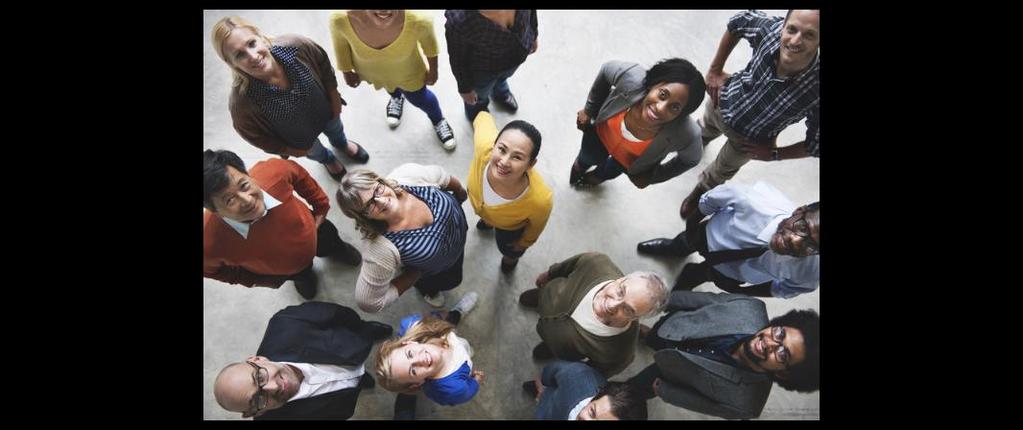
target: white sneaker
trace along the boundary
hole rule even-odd
[[[444,149],[449,151],[454,150],[457,144],[451,128],[446,119],[441,119],[434,127],[436,134]]]
[[[397,97],[392,97],[389,101],[386,108],[386,121],[390,128],[395,128],[400,124],[403,111],[404,96]]]
[[[454,306],[450,311],[458,311],[463,317],[467,314],[473,309],[477,302],[479,296],[477,292],[469,292],[462,297]]]
[[[432,306],[436,308],[441,308],[445,305],[447,295],[445,291],[440,292],[433,297],[429,297],[423,294],[417,289],[416,291],[419,296],[426,302]]]

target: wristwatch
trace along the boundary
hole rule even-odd
[[[772,156],[772,160],[775,161],[779,161],[780,159],[780,154],[778,149],[773,149],[771,154]]]

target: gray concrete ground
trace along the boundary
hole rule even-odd
[[[541,131],[544,143],[536,167],[554,191],[555,207],[546,230],[509,277],[499,272],[500,255],[492,235],[471,227],[478,219],[467,202],[464,206],[469,223],[463,284],[452,291],[451,302],[470,290],[482,296],[477,308],[462,320],[457,332],[474,345],[474,366],[485,371],[488,379],[474,400],[455,407],[437,406],[420,395],[419,419],[531,419],[535,405],[519,387],[543,368],[530,358],[531,348],[540,341],[535,329],[537,315],[518,306],[516,299],[548,265],[584,251],[606,252],[623,271],[654,270],[673,282],[685,262],[701,261],[696,254],[684,261],[639,256],[636,251],[636,242],[660,236],[671,237],[685,227],[677,212],[682,199],[694,186],[700,172],[712,161],[724,142],[723,137],[710,143],[699,166],[670,181],[639,190],[623,176],[592,190],[577,191],[568,186],[569,167],[578,150],[581,135],[573,122],[603,61],[628,59],[648,66],[665,57],[683,57],[705,73],[732,11],[544,11],[539,11],[539,48],[508,81],[521,106],[514,116],[493,108],[499,128],[515,118],[530,121]],[[433,10],[434,26],[441,49],[439,80],[433,88],[460,144],[452,154],[442,150],[425,114],[407,102],[400,128],[390,131],[385,122],[386,93],[364,83],[355,89],[343,85],[340,90],[347,103],[342,115],[347,136],[365,146],[372,158],[366,167],[383,174],[404,162],[441,165],[465,182],[472,154],[472,130],[464,115],[446,52],[443,11]],[[249,288],[203,279],[203,417],[207,419],[239,419],[241,415],[221,410],[212,394],[213,379],[223,366],[255,352],[269,317],[282,308],[303,302],[290,281],[279,289]],[[212,50],[208,36],[213,24],[223,16],[236,15],[249,19],[269,34],[299,33],[311,38],[325,48],[336,66],[327,24],[329,11],[205,11],[203,19],[204,84],[203,91],[203,149],[229,149],[238,153],[248,166],[269,156],[241,139],[232,128],[227,105],[230,81],[229,69]],[[777,187],[799,205],[819,199],[819,159],[810,158],[771,163],[752,161],[733,180],[748,183],[763,179]],[[338,303],[355,309],[353,288],[359,269],[319,258],[314,263],[322,278],[315,300]],[[804,394],[786,391],[775,385],[760,419],[819,419],[820,393]],[[337,184],[318,163],[304,158],[294,159],[309,171],[332,198],[328,218],[339,227],[343,239],[360,246],[354,224],[338,210],[333,196]],[[378,387],[361,393],[354,419],[391,419],[394,394]],[[403,316],[432,309],[414,294],[406,294],[381,314],[359,313],[366,319],[396,325]],[[769,314],[774,317],[795,308],[819,308],[819,291],[788,300],[766,299]],[[717,419],[654,400],[649,401],[650,419]],[[613,380],[626,380],[652,362],[652,351],[640,345],[634,362]],[[752,54],[747,42],[740,43],[727,63],[726,72],[743,69]],[[806,126],[802,123],[789,127],[778,140],[784,146],[802,139]],[[708,282],[695,291],[720,291]],[[785,11],[772,10],[767,14],[784,15]],[[650,326],[656,317],[642,321]]]

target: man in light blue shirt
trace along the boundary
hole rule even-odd
[[[638,243],[637,248],[640,253],[660,255],[686,256],[697,250],[706,258],[704,262],[686,265],[675,284],[674,290],[690,290],[703,282],[712,281],[724,291],[762,297],[788,298],[816,290],[819,285],[820,222],[819,217],[819,202],[796,208],[781,192],[765,182],[758,182],[751,186],[735,183],[720,185],[702,195],[699,202],[699,211],[695,211],[687,220],[687,229],[672,239],[660,238]],[[707,221],[703,221],[704,216],[711,216]]]

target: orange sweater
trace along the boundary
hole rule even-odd
[[[605,121],[597,124],[596,131],[601,141],[612,157],[628,170],[633,162],[637,160],[646,150],[653,140],[652,139],[635,142],[629,140],[624,137],[621,130],[622,123],[628,110],[626,110],[609,118]]]
[[[206,277],[233,284],[240,284],[250,287],[256,284],[276,284],[308,267],[312,263],[316,248],[317,230],[313,215],[325,215],[329,209],[328,197],[306,170],[292,160],[270,159],[255,164],[248,172],[263,191],[281,202],[261,219],[251,225],[247,239],[226,223],[216,214],[204,210],[204,243],[203,272]],[[312,214],[307,205],[295,196],[294,191],[313,206]]]

